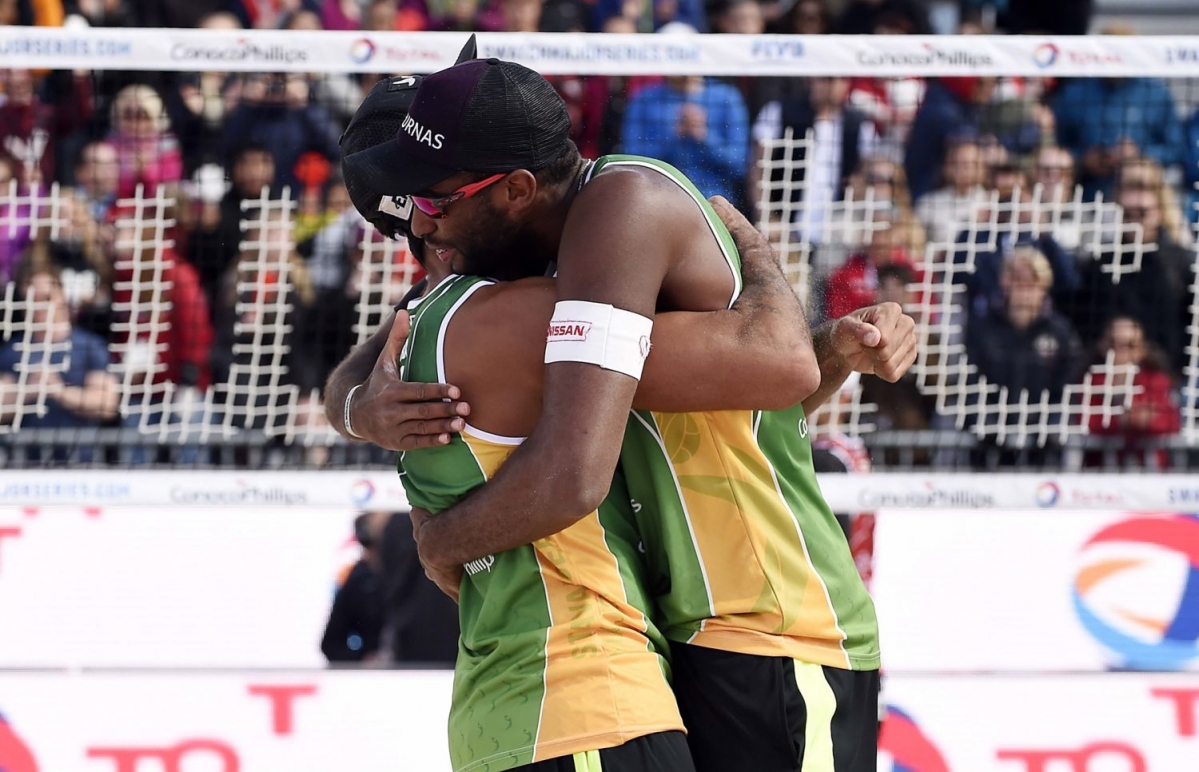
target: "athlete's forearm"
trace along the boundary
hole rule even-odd
[[[820,374],[819,384],[815,391],[801,401],[806,415],[810,415],[833,395],[838,391],[853,370],[849,362],[833,346],[833,333],[837,320],[832,320],[819,325],[812,333],[813,347]]]
[[[326,417],[330,425],[346,439],[358,441],[346,431],[344,423],[344,408],[346,398],[351,388],[364,382],[370,375],[379,356],[386,344],[390,324],[384,324],[380,331],[349,353],[327,378],[324,394],[324,404]]]

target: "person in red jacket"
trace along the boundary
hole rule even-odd
[[[1098,436],[1123,438],[1126,444],[1117,454],[1120,465],[1149,465],[1163,468],[1169,465],[1168,453],[1161,449],[1147,453],[1139,447],[1148,438],[1168,436],[1179,432],[1181,423],[1175,378],[1168,368],[1164,354],[1146,339],[1142,325],[1131,317],[1117,316],[1109,322],[1100,347],[1100,355],[1104,361],[1110,353],[1112,363],[1117,366],[1137,366],[1137,373],[1117,373],[1110,378],[1116,393],[1112,404],[1123,405],[1123,412],[1117,415],[1106,415],[1103,407],[1109,379],[1103,372],[1091,376],[1092,393],[1088,423],[1090,433]],[[1122,394],[1129,378],[1135,394],[1124,404]],[[1088,464],[1099,465],[1102,459],[1096,454],[1089,454]]]
[[[919,282],[923,275],[916,269],[912,256],[923,254],[923,233],[910,213],[898,208],[889,213],[881,213],[875,220],[873,233],[868,236],[868,246],[852,254],[845,263],[833,271],[828,280],[825,295],[825,318],[834,319],[875,303],[875,295],[879,285],[878,269],[887,265],[900,265],[911,271],[914,281]],[[919,302],[919,297],[914,297],[912,302]]]

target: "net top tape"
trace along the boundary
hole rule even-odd
[[[738,76],[967,76],[971,75],[1199,77],[1199,36],[895,36],[663,35],[478,33],[479,55],[517,61],[546,74],[604,75],[695,74]],[[79,29],[0,26],[0,67],[160,71],[428,73],[452,65],[466,36],[462,33],[402,33],[279,31],[269,30],[217,31],[186,29]]]

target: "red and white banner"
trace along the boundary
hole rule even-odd
[[[451,683],[449,672],[329,671],[304,673],[212,674],[0,674],[0,769],[13,772],[325,772],[338,769],[378,772],[448,772],[446,727]],[[1189,772],[1199,759],[1199,675],[1131,673],[1079,676],[888,676],[884,694],[889,707],[881,741],[881,770],[913,772]]]
[[[947,511],[882,512],[876,523],[873,592],[879,615],[884,667],[890,672],[1074,672],[1126,668],[1148,670],[1199,669],[1199,517],[1171,512],[1052,512],[1032,510],[990,514]]]
[[[610,75],[685,74],[760,76],[862,75],[869,76],[1008,75],[1035,76],[1125,76],[1193,77],[1199,73],[1199,38],[1176,36],[858,36],[538,34],[478,33],[479,55],[517,61],[546,74]],[[337,72],[430,73],[452,65],[466,37],[464,33],[410,32],[322,32],[259,30],[216,31],[187,29],[44,28],[0,27],[0,67],[249,72]]]
[[[893,676],[883,679],[888,712],[880,737],[882,772],[1190,772],[1199,768],[1199,675],[1115,673],[1067,676]]]
[[[98,674],[0,673],[0,770],[7,772],[335,772],[429,772],[450,770],[446,729],[452,677],[448,671],[269,672],[238,674]]]

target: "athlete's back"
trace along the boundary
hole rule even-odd
[[[616,478],[611,494],[598,510],[564,531],[538,542],[467,563],[460,591],[461,638],[450,721],[451,754],[455,770],[499,770],[621,745],[635,738],[683,728],[666,676],[665,642],[647,618],[648,600],[639,578],[637,539],[623,480]],[[468,427],[447,446],[404,452],[398,463],[412,505],[437,513],[460,500],[491,477],[522,440]],[[446,335],[454,314],[492,283],[474,277],[450,277],[437,286],[412,310],[412,326],[401,360],[401,376],[407,381],[446,382],[447,360],[454,358]]]

